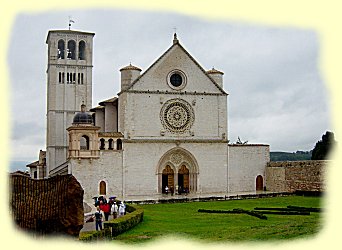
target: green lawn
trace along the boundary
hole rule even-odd
[[[266,215],[268,220],[262,220],[252,216],[244,214],[210,214],[196,212],[200,208],[204,209],[231,210],[235,208],[240,208],[248,210],[252,210],[256,207],[285,207],[289,205],[311,207],[321,207],[321,198],[311,197],[290,196],[285,197],[239,200],[207,202],[198,202],[167,204],[141,205],[144,209],[144,219],[142,223],[127,232],[116,237],[115,240],[126,243],[137,243],[148,242],[163,236],[174,236],[186,239],[202,240],[204,242],[243,241],[279,240],[314,236],[321,228],[321,220],[322,214],[316,213],[312,213],[306,216],[300,215]]]

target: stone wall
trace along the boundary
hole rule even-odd
[[[270,162],[266,169],[266,185],[267,191],[280,192],[308,191],[325,191],[325,184],[324,182],[326,167],[329,161],[285,161],[283,162]]]
[[[258,175],[262,176],[263,182],[263,186],[265,182],[265,169],[270,159],[269,145],[255,144],[229,144],[228,147],[228,157],[229,161],[228,165],[229,169],[228,171],[229,181],[228,179],[230,193],[239,192],[256,192],[256,179]]]
[[[103,180],[106,184],[106,192],[107,198],[114,195],[122,199],[123,175],[124,174],[122,166],[123,161],[122,156],[123,151],[119,150],[100,150],[100,158],[91,160],[82,158],[78,159],[70,159],[70,165],[69,167],[71,172],[77,179],[81,185],[84,190],[84,201],[89,204],[93,204],[93,200],[92,197],[100,195],[100,184]]]
[[[14,222],[21,228],[30,232],[37,233],[42,235],[55,234],[69,235],[78,237],[79,233],[83,226],[84,221],[83,198],[83,189],[75,178],[71,175],[57,176],[47,179],[36,180],[21,174],[15,173],[10,175],[10,202],[11,212]]]

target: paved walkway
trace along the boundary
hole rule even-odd
[[[81,232],[91,231],[95,231],[96,229],[95,225],[95,221],[91,222],[84,222],[83,229],[82,227]],[[109,220],[112,220],[113,218],[113,217],[111,214],[109,217]]]

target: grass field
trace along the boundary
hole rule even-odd
[[[138,243],[149,242],[160,237],[167,236],[175,236],[179,238],[197,240],[204,242],[252,241],[279,240],[308,237],[312,237],[320,231],[322,213],[312,213],[309,215],[267,215],[268,220],[264,220],[245,214],[215,214],[199,213],[197,209],[206,209],[229,210],[236,208],[240,208],[248,210],[252,210],[256,207],[285,207],[289,205],[311,207],[321,207],[321,198],[315,197],[287,196],[289,197],[282,197],[255,199],[206,202],[198,202],[166,204],[140,205],[144,208],[144,220],[136,227],[116,237],[114,241],[119,241],[125,243]]]

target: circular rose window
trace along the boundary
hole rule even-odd
[[[168,84],[171,88],[176,90],[180,90],[184,88],[186,84],[186,76],[182,71],[178,70],[173,70],[168,74],[167,79]]]
[[[190,129],[193,124],[194,120],[194,113],[191,105],[184,100],[178,98],[176,99],[172,99],[166,102],[163,106],[160,113],[160,117],[163,127],[169,131],[175,133],[182,133]]]

